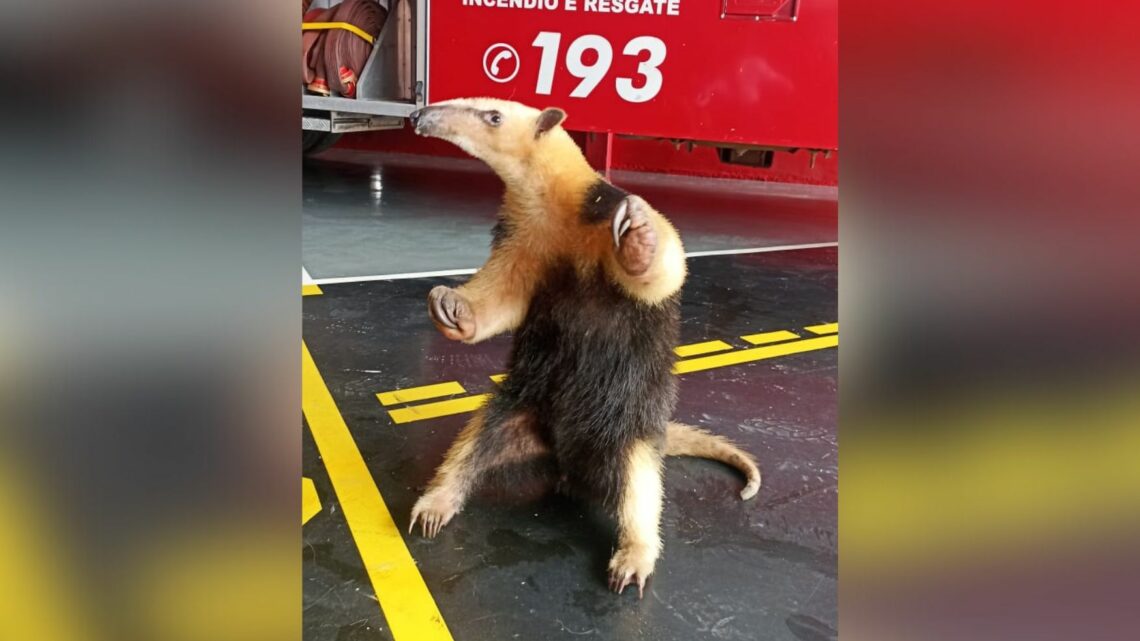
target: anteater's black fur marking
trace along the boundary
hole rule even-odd
[[[583,221],[588,224],[594,224],[609,221],[614,214],[622,200],[628,197],[629,193],[599,178],[586,192],[580,215]]]
[[[582,280],[572,265],[564,263],[552,266],[540,282],[523,323],[516,334],[509,361],[509,375],[486,408],[484,433],[479,440],[477,457],[491,457],[509,447],[516,435],[496,428],[521,412],[533,417],[533,430],[551,450],[563,490],[575,496],[600,500],[609,510],[617,510],[625,483],[626,454],[635,442],[643,439],[663,448],[667,422],[675,407],[677,382],[671,371],[679,335],[679,294],[657,305],[647,305],[628,296],[599,269],[589,280]]]
[[[491,245],[492,249],[497,248],[509,239],[513,232],[512,223],[500,215],[491,231],[492,237]]]

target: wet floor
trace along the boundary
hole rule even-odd
[[[453,639],[832,639],[837,627],[836,563],[837,499],[837,248],[693,257],[683,297],[682,345],[724,341],[715,351],[684,357],[676,418],[729,437],[757,456],[765,478],[758,497],[745,503],[736,495],[744,481],[732,468],[699,459],[668,459],[662,525],[664,553],[641,601],[633,590],[620,597],[607,592],[605,566],[614,544],[613,523],[591,507],[532,487],[486,488],[434,541],[403,533],[382,545],[404,546]],[[410,508],[473,407],[468,401],[493,391],[506,362],[509,336],[470,346],[447,341],[430,325],[425,306],[426,292],[436,284],[460,284],[464,276],[328,284],[304,301],[304,340],[394,525],[405,532]],[[339,156],[305,166],[305,266],[315,278],[441,270],[476,266],[485,258],[498,187],[492,175],[453,164],[444,168]],[[303,526],[305,639],[418,639],[405,628],[393,630],[382,608],[398,607],[411,591],[376,579],[363,565],[358,516],[344,512],[345,485],[331,482],[339,473],[319,451],[305,422],[304,472],[313,482],[320,505]],[[689,251],[819,242],[836,238],[835,200],[783,196],[731,182],[710,181],[695,188],[633,176],[624,181],[677,223]],[[424,398],[393,399],[380,393],[425,388]]]
[[[489,233],[501,196],[501,182],[477,161],[379,154],[337,149],[305,163],[304,174],[303,262],[314,279],[471,268],[480,266],[489,253]],[[681,232],[686,250],[690,252],[838,241],[836,193],[828,188],[767,185],[762,183],[618,172],[613,180],[659,207]]]

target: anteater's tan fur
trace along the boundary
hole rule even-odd
[[[673,304],[685,279],[686,265],[680,238],[671,224],[637,195],[627,195],[618,207],[630,220],[615,248],[617,225],[612,235],[583,224],[583,212],[593,204],[585,201],[601,180],[560,124],[565,114],[559,109],[536,110],[520,104],[490,99],[461,99],[438,104],[417,113],[417,132],[451,141],[492,167],[505,183],[506,190],[499,216],[508,231],[495,242],[489,261],[466,283],[458,288],[438,287],[431,291],[429,307],[437,327],[448,338],[473,344],[520,326],[526,316],[540,278],[554,265],[570,263],[584,281],[595,277],[599,268],[631,298],[649,306]],[[632,581],[643,587],[661,551],[659,525],[662,503],[662,456],[685,455],[719,460],[740,470],[748,479],[740,497],[750,499],[760,487],[760,473],[752,458],[724,438],[678,423],[668,423],[663,440],[639,440],[616,455],[624,477],[618,509],[619,546],[610,563],[611,587],[619,591]],[[425,534],[432,537],[460,511],[478,477],[490,467],[545,456],[551,450],[535,433],[535,415],[517,414],[497,424],[498,435],[506,434],[510,444],[482,457],[474,455],[488,415],[484,408],[470,420],[446,455],[428,489],[412,510],[411,527],[420,521]]]

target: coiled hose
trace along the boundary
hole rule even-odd
[[[374,0],[346,0],[330,8],[310,10],[304,14],[303,23],[343,24],[339,27],[302,30],[302,80],[309,91],[323,95],[337,95],[355,99],[358,80],[372,50],[375,41],[384,25],[388,12]]]

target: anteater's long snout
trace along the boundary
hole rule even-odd
[[[408,116],[411,123],[417,134],[424,135],[431,135],[433,126],[438,122],[441,112],[446,108],[437,106],[427,106],[413,112]]]

